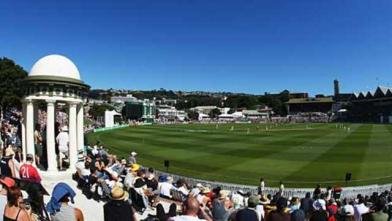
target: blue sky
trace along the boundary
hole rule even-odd
[[[49,54],[56,53],[65,55],[75,62],[79,69],[85,82],[96,88],[158,89],[163,88],[177,90],[231,91],[260,94],[266,91],[275,92],[287,89],[294,91],[307,91],[313,94],[319,93],[332,94],[332,82],[334,78],[340,79],[342,91],[349,92],[373,89],[378,85],[392,86],[392,1],[388,0],[330,0],[320,1],[240,0],[236,1],[226,0],[183,0],[173,1],[169,0],[65,1],[25,1],[3,0],[0,3],[0,55],[13,59],[27,70],[41,57]]]

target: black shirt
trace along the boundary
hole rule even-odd
[[[134,221],[133,216],[133,210],[131,205],[128,201],[118,200],[111,200],[104,205],[104,221]]]

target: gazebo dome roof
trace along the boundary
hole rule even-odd
[[[81,80],[79,71],[75,64],[69,59],[66,57],[61,55],[53,54],[43,57],[36,62],[31,69],[29,76],[41,76],[69,78],[76,80]]]

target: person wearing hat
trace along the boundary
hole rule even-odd
[[[125,191],[122,187],[116,186],[112,189],[111,194],[111,200],[106,203],[103,207],[104,211],[104,221],[134,221],[138,219],[136,219],[134,210],[128,200],[129,196],[128,192]]]
[[[324,200],[322,199],[316,199],[313,204],[313,211],[311,212],[310,221],[327,221],[328,219],[328,215],[326,211],[326,204]]]
[[[175,189],[174,185],[172,184],[173,182],[173,178],[170,176],[166,177],[166,180],[163,180],[163,182],[160,182],[158,186],[158,191],[159,189],[160,196],[167,198],[172,198],[171,191],[173,189]]]
[[[58,183],[54,188],[52,193],[51,198],[46,207],[51,216],[52,221],[83,221],[84,219],[82,211],[80,209],[70,206],[68,202],[74,203],[74,199],[76,194],[70,186],[64,183]]]
[[[126,188],[129,188],[133,186],[134,182],[137,177],[137,173],[140,169],[140,165],[138,164],[132,164],[129,169],[127,174],[124,179],[124,184]]]
[[[69,156],[69,141],[68,128],[65,126],[61,128],[61,131],[56,138],[56,141],[59,148],[59,152],[58,161],[60,171],[64,170],[63,169],[63,159]]]
[[[258,221],[262,220],[262,216],[257,213],[256,208],[260,203],[260,201],[259,197],[255,195],[251,195],[248,199],[248,207],[245,208],[237,211],[235,215],[236,218],[234,219],[237,221]]]
[[[4,209],[7,203],[7,195],[8,191],[11,187],[15,186],[15,182],[12,178],[6,177],[1,177],[0,180],[0,208],[3,208],[1,209],[0,210],[0,220],[2,220],[4,213]]]
[[[13,158],[15,154],[11,145],[9,145],[5,150],[5,154],[2,158],[0,164],[1,175],[5,176],[12,177],[16,178],[16,174],[15,176],[16,171],[15,162],[14,164]]]
[[[217,221],[227,221],[230,215],[230,213],[229,211],[232,206],[232,202],[230,200],[228,196],[230,192],[225,190],[220,190],[219,195],[219,197],[214,199],[212,203],[212,215],[214,220]]]
[[[132,151],[129,156],[128,159],[128,164],[132,164],[130,165],[135,164],[137,163],[137,162],[136,158],[137,154],[136,152]]]

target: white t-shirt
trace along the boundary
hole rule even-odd
[[[124,180],[124,186],[128,188],[133,187],[134,182],[135,178],[135,177],[130,171],[126,176]]]
[[[59,146],[59,148],[60,152],[64,152],[68,151],[68,149],[69,137],[67,132],[60,132],[57,137],[56,140]]]
[[[351,205],[345,205],[344,207],[343,205],[343,210],[347,215],[352,216],[354,215],[354,207]]]
[[[13,164],[14,166],[15,167],[10,169],[15,171],[15,176],[14,178],[20,179],[20,175],[19,173],[21,165],[15,158],[12,158]]]
[[[186,196],[189,194],[189,190],[183,186],[179,188],[178,187],[178,191],[179,191]]]
[[[183,215],[182,216],[178,216],[174,217],[168,219],[168,221],[206,221],[203,219],[199,219],[198,217]]]
[[[361,221],[362,219],[362,215],[367,213],[369,212],[369,208],[367,207],[362,203],[361,204],[355,205],[354,210],[354,217],[356,221]]]
[[[171,196],[170,190],[174,188],[174,187],[171,183],[165,182],[161,183],[159,183],[159,186],[160,194],[168,197],[172,197]]]

